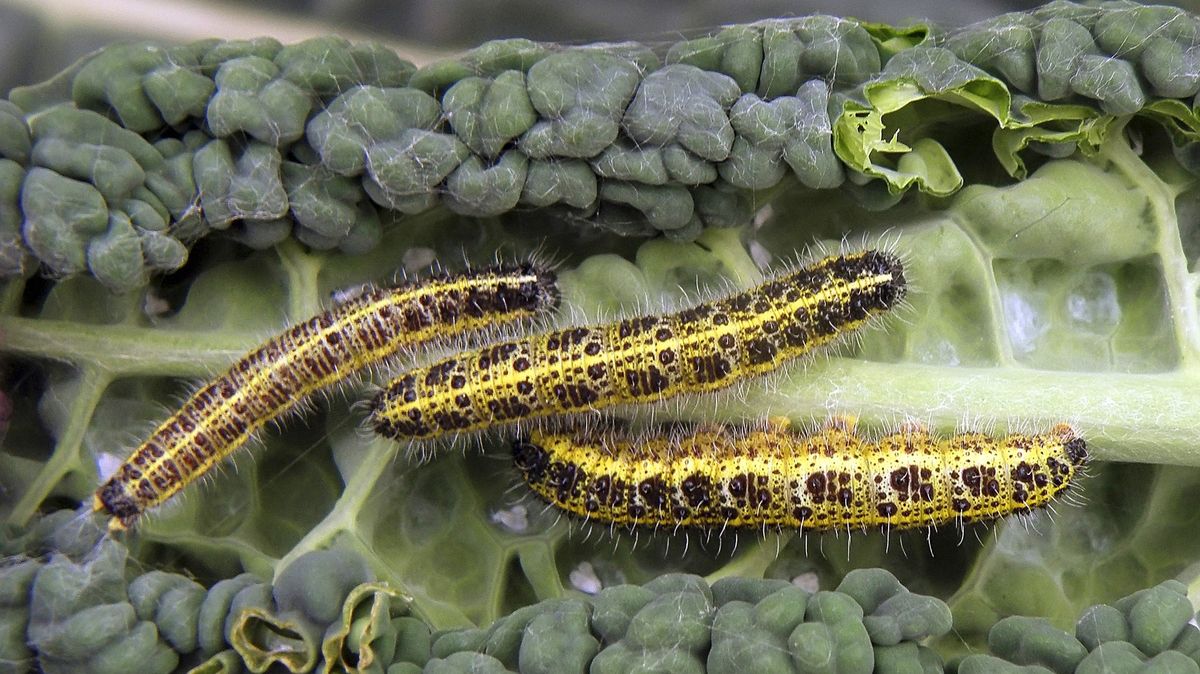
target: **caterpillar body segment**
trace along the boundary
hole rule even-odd
[[[111,514],[110,531],[128,528],[147,510],[161,504],[241,446],[264,424],[297,406],[312,393],[335,384],[410,347],[533,317],[557,305],[559,297],[554,273],[529,263],[437,277],[390,288],[372,288],[337,302],[335,307],[283,332],[241,358],[230,369],[195,392],[177,412],[161,423],[98,490],[93,499],[93,511]]]
[[[657,434],[635,434],[615,429],[591,430],[575,426],[557,431],[537,431],[513,444],[513,461],[528,487],[550,505],[590,521],[631,527],[782,528],[813,532],[875,528],[899,530],[995,519],[1045,506],[1067,489],[1087,459],[1086,442],[1065,423],[1041,434],[1012,434],[999,439],[978,433],[962,433],[940,438],[919,427],[906,427],[873,440],[859,436],[847,423],[834,423],[811,435],[802,435],[779,423],[756,429],[705,426]]]
[[[827,257],[811,265],[779,275],[754,288],[666,315],[643,315],[603,325],[570,327],[467,351],[399,375],[372,401],[371,424],[378,433],[399,440],[425,439],[545,416],[571,414],[620,405],[654,402],[687,393],[697,394],[715,391],[774,370],[858,327],[901,302],[907,289],[901,260],[889,253],[867,250],[856,253]]]

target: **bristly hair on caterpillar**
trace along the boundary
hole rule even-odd
[[[771,372],[863,325],[902,302],[908,286],[899,256],[873,249],[831,256],[778,275],[753,288],[663,315],[645,314],[602,325],[567,327],[459,353],[431,365],[402,372],[372,401],[370,423],[378,433],[397,440],[422,440],[549,416],[570,415],[617,406],[652,403],[682,395],[714,392]]]
[[[938,438],[921,425],[909,424],[873,439],[859,436],[852,421],[837,416],[816,433],[798,434],[784,421],[749,427],[677,425],[666,430],[638,434],[614,424],[599,428],[570,424],[558,430],[539,430],[513,443],[513,461],[527,486],[550,505],[591,522],[636,527],[703,529],[786,529],[815,532],[862,529],[900,530],[993,520],[1047,506],[1066,491],[1088,460],[1086,443],[1072,427],[1063,423],[1042,434],[1013,433],[999,438],[969,431]]]
[[[162,422],[95,493],[92,510],[111,514],[109,528],[115,532],[129,527],[147,510],[161,504],[238,449],[264,424],[297,407],[308,397],[415,346],[452,339],[465,333],[489,330],[498,325],[533,318],[557,306],[559,297],[555,272],[532,263],[494,267],[455,275],[444,274],[387,288],[369,288],[336,302],[334,307],[275,336],[237,361],[231,368],[196,391],[177,412]]]

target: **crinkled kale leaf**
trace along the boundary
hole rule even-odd
[[[910,592],[886,569],[852,569],[832,591],[807,591],[785,580],[728,576],[709,583],[697,575],[668,572],[642,585],[614,584],[590,596],[545,599],[516,610],[485,627],[438,630],[411,613],[411,599],[375,579],[364,558],[342,546],[305,553],[281,569],[272,582],[245,573],[205,588],[185,576],[157,570],[139,572],[122,544],[104,536],[99,527],[63,509],[41,519],[5,544],[10,561],[1,569],[0,617],[8,670],[22,671],[35,659],[43,672],[191,672],[282,671],[428,672],[619,673],[641,671],[706,672],[886,673],[943,671],[943,657],[921,641],[947,634],[953,628],[950,608],[940,599]],[[1200,669],[1200,637],[1184,584],[1172,580],[1083,612],[1071,634],[1042,619],[1012,616],[995,623],[987,637],[991,654],[974,654],[948,663],[959,672],[1033,671],[1133,671],[1192,672]]]

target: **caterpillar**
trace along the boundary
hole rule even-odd
[[[1061,424],[1042,434],[1012,434],[1000,439],[973,432],[938,438],[922,427],[909,425],[871,441],[855,433],[852,422],[838,419],[807,437],[778,422],[750,430],[711,425],[640,436],[613,429],[590,430],[574,425],[558,431],[537,431],[513,443],[513,463],[530,489],[552,506],[592,521],[631,526],[725,528],[779,528],[815,532],[874,527],[897,530],[988,520],[1045,506],[1069,487],[1088,457],[1086,443],[1069,425]]]
[[[811,265],[785,273],[754,288],[664,316],[643,315],[604,325],[566,328],[478,348],[399,375],[371,402],[370,421],[376,432],[393,439],[414,440],[545,416],[569,414],[619,405],[657,401],[687,393],[711,392],[771,371],[857,327],[901,302],[907,289],[901,260],[889,253],[867,250],[856,253],[826,257]]]
[[[92,512],[108,512],[110,531],[129,528],[145,511],[166,501],[244,443],[262,425],[295,407],[310,394],[338,382],[409,347],[531,317],[557,305],[559,298],[555,273],[528,263],[515,266],[501,266],[454,276],[443,275],[390,288],[371,288],[277,335],[238,360],[229,370],[200,388],[150,435],[94,494]]]

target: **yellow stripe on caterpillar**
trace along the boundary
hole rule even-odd
[[[754,376],[766,374],[860,326],[903,301],[907,285],[900,259],[889,253],[867,250],[825,258],[811,265],[784,273],[754,288],[667,315],[644,315],[603,325],[570,327],[475,349],[400,374],[372,401],[370,421],[376,432],[394,439],[417,440],[546,416],[570,414],[620,405],[653,402],[688,393],[704,393],[723,389]]]
[[[858,435],[848,421],[837,419],[822,430],[806,437],[777,422],[753,430],[714,426],[684,427],[657,434],[634,434],[616,429],[586,430],[576,425],[560,431],[537,431],[513,444],[513,461],[529,488],[554,507],[589,520],[628,526],[726,528],[784,528],[815,532],[861,528],[907,529],[994,519],[1044,506],[1068,488],[1088,457],[1085,441],[1069,426],[1062,423],[1044,434],[1012,434],[999,439],[978,433],[962,433],[940,438],[913,424],[870,441]]]
[[[532,317],[556,306],[559,300],[555,273],[531,264],[498,267],[451,276],[440,276],[391,288],[369,288],[326,311],[283,332],[244,356],[223,374],[202,387],[151,434],[95,493],[92,510],[111,514],[110,530],[126,529],[147,510],[161,504],[241,446],[262,425],[297,406],[306,397],[411,347]]]

